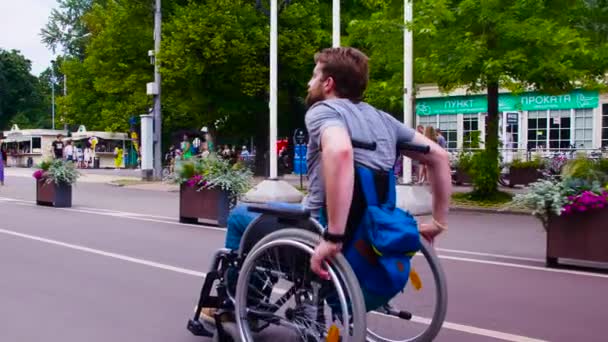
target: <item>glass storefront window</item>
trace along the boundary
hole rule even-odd
[[[457,149],[457,134],[458,126],[457,115],[443,115],[439,117],[439,123],[438,127],[442,132],[442,134],[446,140],[448,149]]]
[[[418,116],[417,125],[417,126],[420,125],[425,126],[423,127],[430,126],[437,127],[438,119],[438,115],[432,115],[430,116]]]
[[[527,134],[528,140],[528,148],[531,149],[542,148],[546,148],[547,134],[547,111],[528,111],[528,130]]]
[[[608,103],[606,103],[602,105],[602,147],[608,147]]]
[[[550,110],[549,131],[549,145],[550,149],[566,149],[570,148],[571,142],[571,121],[570,110]]]
[[[480,137],[479,124],[479,118],[477,114],[472,115],[464,115],[463,120],[463,148],[479,148]]]
[[[589,149],[593,148],[593,109],[575,109],[575,122],[574,141],[574,145],[578,148]]]

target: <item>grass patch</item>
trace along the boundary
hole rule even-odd
[[[118,180],[114,180],[111,182],[113,185],[120,186],[128,186],[133,185],[146,184],[151,183],[146,181],[135,179],[116,179]]]
[[[474,192],[466,193],[459,192],[452,195],[452,202],[453,204],[469,206],[488,207],[488,208],[497,207],[502,207],[512,201],[513,195],[509,193],[500,191],[490,197],[486,196],[482,197],[475,193]]]

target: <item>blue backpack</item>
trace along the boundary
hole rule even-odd
[[[379,203],[372,169],[357,165],[356,170],[359,177],[362,191],[366,201],[365,211],[349,242],[343,247],[343,254],[349,262],[362,288],[365,299],[367,311],[371,311],[387,303],[405,288],[409,278],[411,257],[421,248],[421,244],[416,220],[408,213],[396,207],[396,185],[393,171],[389,172],[388,189],[386,203]]]

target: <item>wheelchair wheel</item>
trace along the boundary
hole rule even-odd
[[[422,246],[421,251],[412,260],[412,265],[413,274],[404,291],[390,301],[391,302],[380,309],[367,313],[367,341],[374,342],[424,342],[431,341],[437,336],[444,322],[447,308],[447,288],[446,279],[439,260],[433,249],[425,240],[421,238]]]
[[[366,335],[365,306],[358,281],[344,257],[339,255],[329,262],[327,266],[331,276],[331,280],[322,280],[311,271],[309,260],[320,239],[319,235],[300,229],[287,228],[270,234],[258,242],[248,254],[242,265],[237,283],[236,293],[235,314],[241,341],[267,340],[271,338],[282,341],[364,341]]]

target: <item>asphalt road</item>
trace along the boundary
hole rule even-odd
[[[152,191],[118,188],[102,184],[80,184],[75,188],[73,209],[61,209],[35,206],[33,180],[13,177],[0,191],[0,295],[0,341],[207,341],[191,335],[185,328],[213,252],[223,245],[224,230],[218,228],[177,224],[177,194]],[[544,231],[535,219],[524,216],[465,213],[451,213],[450,232],[439,240],[437,246],[449,283],[449,305],[446,323],[437,341],[605,341],[603,330],[608,312],[608,274],[577,269],[550,270],[543,267]]]

